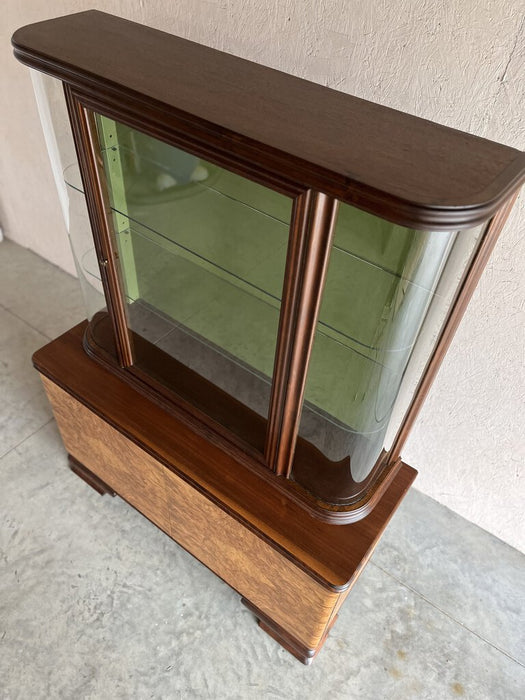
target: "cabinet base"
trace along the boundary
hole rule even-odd
[[[101,495],[109,494],[113,497],[117,494],[113,489],[106,484],[95,474],[88,469],[70,454],[68,454],[68,461],[70,469]]]
[[[241,601],[254,615],[258,622],[259,627],[275,640],[285,649],[305,665],[310,665],[321,649],[330,631],[337,619],[338,615],[336,613],[328,624],[323,635],[316,648],[307,648],[299,641],[269,618],[264,615],[260,610],[243,597]]]
[[[71,469],[99,493],[118,494],[237,591],[267,633],[303,663],[310,663],[322,646],[346,596],[368,560],[385,527],[415,477],[416,471],[403,463],[371,513],[361,521],[345,525],[328,524],[315,519],[293,501],[287,501],[254,472],[236,463],[203,437],[85,354],[82,345],[82,326],[78,326],[37,352],[33,361],[39,370],[67,451]],[[242,498],[236,498],[241,488],[245,490]]]

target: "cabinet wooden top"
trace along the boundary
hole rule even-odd
[[[148,27],[98,11],[92,10],[26,26],[15,32],[12,41],[17,59],[112,104],[140,104],[146,126],[164,121],[164,126],[174,123],[200,135],[208,133],[217,147],[235,154],[241,162],[256,162],[268,170],[281,173],[301,186],[315,188],[378,215],[407,226],[430,229],[452,229],[472,226],[488,219],[525,178],[525,153],[496,143],[342,93]]]

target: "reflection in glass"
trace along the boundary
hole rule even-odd
[[[173,372],[174,389],[184,392],[176,377],[189,381],[182,368],[192,370],[261,416],[267,416],[275,350],[292,202],[289,198],[163,142],[101,116],[97,116],[96,121],[106,177],[131,330],[179,363]],[[165,382],[167,377],[161,374],[159,357],[135,338],[135,365]],[[198,390],[193,390],[192,402],[198,401]],[[225,414],[219,418],[224,423],[229,417]]]
[[[30,73],[32,81],[41,123],[64,220],[68,233],[87,314],[89,320],[98,312],[106,307],[91,230],[85,199],[80,182],[80,176],[64,98],[63,85],[61,81],[32,69]],[[66,164],[76,163],[70,166],[64,171]]]
[[[67,168],[64,174],[68,201],[68,230],[71,246],[88,319],[90,320],[99,312],[106,309],[106,305],[103,287],[100,278],[100,273],[85,199],[81,186],[77,165]]]
[[[256,447],[263,450],[292,202],[285,196],[107,118],[95,115],[130,325],[134,338],[135,364]],[[424,232],[401,227],[341,203],[308,376],[292,477],[317,497],[336,504],[350,503],[362,494],[378,461],[391,447],[438,338],[460,283],[484,228],[457,232]],[[33,76],[38,105],[93,334],[103,349],[115,353],[112,326],[107,314],[99,268],[77,164],[65,170],[66,189],[60,175],[64,164],[76,160],[60,83],[39,73]]]
[[[298,443],[293,468],[293,478],[319,497],[333,503],[348,503],[366,487],[365,481],[383,453],[389,449],[408,406],[408,402],[432,350],[460,279],[481,231],[447,232],[415,231],[395,225],[342,203],[340,209],[308,375]]]

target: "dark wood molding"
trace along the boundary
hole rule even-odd
[[[295,180],[288,177],[284,171],[273,170],[253,157],[244,159],[238,155],[234,147],[226,146],[222,138],[216,141],[206,130],[201,133],[193,124],[185,120],[179,120],[175,114],[169,121],[157,120],[149,112],[145,113],[142,106],[130,101],[123,102],[111,100],[96,90],[89,91],[76,87],[71,87],[71,94],[88,110],[105,116],[174,146],[188,151],[199,158],[204,159],[279,192],[293,199],[304,192],[305,188]]]
[[[93,115],[76,98],[67,84],[64,84],[64,91],[76,149],[86,200],[106,301],[111,312],[112,325],[115,334],[117,355],[123,368],[133,364],[133,351],[128,330],[126,308],[116,251],[107,187],[104,181],[103,169],[100,162],[101,158]]]
[[[268,441],[266,448],[266,461],[278,475],[289,477],[301,414],[307,371],[315,334],[321,300],[332,244],[338,202],[322,194],[309,191],[297,199],[294,209],[289,243],[274,369],[274,378],[269,413]]]
[[[110,108],[124,109],[151,128],[188,133],[222,155],[230,154],[245,165],[254,162],[268,171],[284,172],[303,189],[315,189],[407,227],[431,230],[457,230],[487,221],[525,178],[525,155],[517,150],[338,92],[251,62],[94,10],[29,25],[15,32],[12,41],[16,57],[25,64],[62,80],[87,95],[95,95]],[[166,64],[174,69],[167,71],[158,69]]]

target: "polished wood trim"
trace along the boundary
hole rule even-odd
[[[304,187],[295,180],[291,179],[285,171],[269,169],[264,163],[260,163],[254,158],[244,158],[238,154],[234,148],[225,148],[224,142],[219,139],[216,143],[209,131],[200,132],[193,123],[178,119],[176,114],[168,122],[155,118],[155,111],[148,113],[148,121],[145,120],[144,106],[138,101],[114,101],[105,94],[101,94],[96,90],[87,90],[72,86],[71,90],[75,97],[86,109],[105,116],[129,127],[140,131],[169,144],[187,151],[192,154],[274,190],[293,199],[305,191]]]
[[[121,365],[125,367],[133,364],[133,351],[128,330],[126,306],[115,243],[115,234],[113,229],[111,212],[101,155],[93,113],[87,110],[76,98],[69,86],[65,84],[64,89],[86,200],[107,305],[110,310],[116,341],[117,355]]]
[[[525,155],[517,150],[372,103],[99,11],[91,10],[26,26],[13,34],[14,55],[25,64],[58,78],[86,93],[101,95],[107,105],[132,109],[147,124],[169,129],[177,122],[182,131],[192,133],[223,154],[230,153],[245,163],[255,162],[269,171],[284,172],[304,189],[318,190],[399,224],[426,230],[454,230],[476,225],[489,219],[525,176]]]
[[[267,462],[278,475],[288,477],[291,469],[303,401],[307,373],[330,255],[339,201],[320,193],[309,191],[297,199],[292,222],[292,232],[287,259],[274,371],[274,380],[270,404],[266,453]]]
[[[312,513],[318,518],[331,523],[338,523],[353,522],[368,515],[379,501],[402,465],[401,460],[390,460],[384,451],[380,456],[367,477],[363,482],[353,482],[355,493],[345,501],[343,499],[331,501],[322,497],[318,491],[313,489],[311,484],[306,484],[296,478],[297,458],[302,456],[304,451],[312,449],[312,445],[299,436],[296,445],[296,452],[293,465],[293,479],[285,481],[300,497],[302,504],[305,500],[305,494],[314,501],[317,507]],[[322,487],[321,479],[313,485]]]
[[[70,469],[96,491],[101,495],[108,494],[112,496],[116,495],[115,491],[74,457],[70,454],[68,454],[68,461]]]
[[[315,519],[282,487],[293,483],[278,477],[262,466],[257,469],[247,468],[241,454],[237,459],[201,434],[180,418],[168,412],[86,354],[81,346],[85,323],[76,327],[35,353],[33,361],[40,373],[62,388],[152,457],[244,522],[248,528],[253,528],[322,585],[339,592],[350,585],[361,562],[373,549],[385,527],[416,475],[415,471],[403,463],[370,514],[365,518],[349,524],[333,525]],[[97,471],[111,487],[113,482]],[[76,458],[89,466],[78,454]]]
[[[397,460],[442,363],[485,267],[519,193],[517,190],[505,202],[487,225],[480,243],[464,275],[438,340],[430,358],[390,451],[390,460]]]

